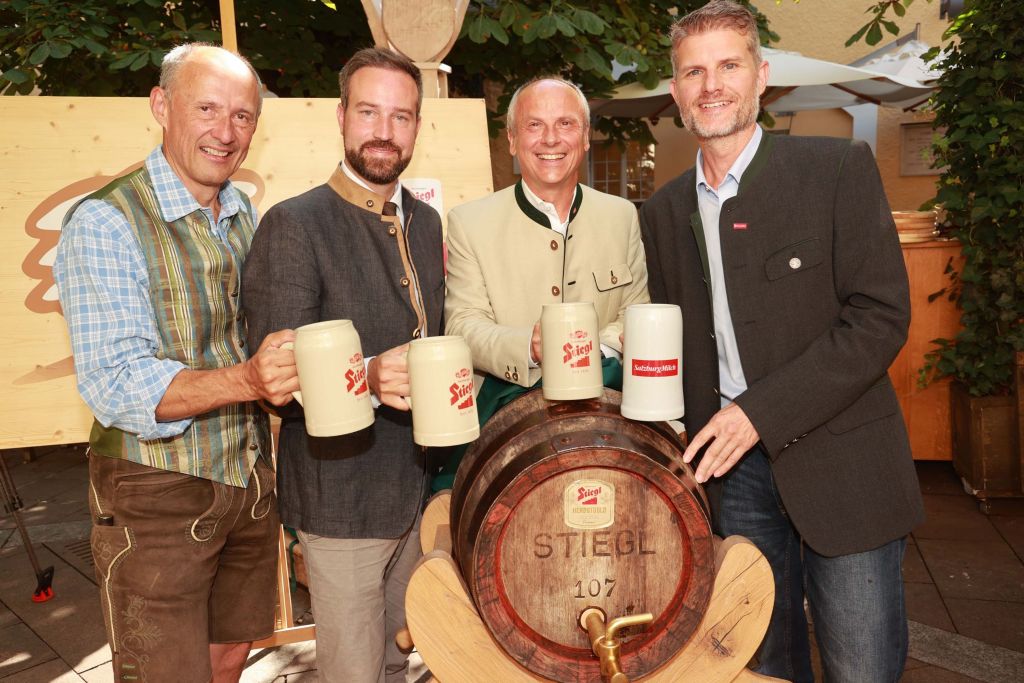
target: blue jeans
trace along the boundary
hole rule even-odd
[[[806,591],[822,661],[824,679],[830,683],[895,683],[901,674],[907,654],[908,635],[901,569],[906,539],[898,539],[873,550],[835,557],[822,557],[804,544],[787,514],[777,490],[766,454],[756,446],[724,477],[718,529],[723,537],[736,534],[747,537],[763,552],[772,567],[775,583],[775,601],[769,628],[760,649],[757,672],[801,683],[813,681],[804,598]]]

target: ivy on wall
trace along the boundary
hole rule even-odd
[[[964,383],[973,396],[1009,394],[1013,381],[1015,351],[1024,351],[1024,3],[1001,0],[974,0],[947,31],[947,37],[958,39],[941,55],[939,88],[933,97],[934,127],[947,130],[934,144],[937,167],[945,167],[938,183],[937,201],[945,208],[948,232],[960,240],[966,264],[954,282],[963,329],[954,339],[935,339],[936,349],[928,355],[922,378],[951,376]]]

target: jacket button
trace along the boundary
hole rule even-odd
[[[413,339],[419,339],[421,336],[421,331],[418,329],[414,331],[413,335]]]
[[[254,451],[256,451],[258,447],[257,444],[253,443],[252,442],[249,446],[249,450]]]
[[[800,268],[802,264],[801,260],[797,257],[794,257],[789,260],[788,264],[790,268],[795,270]]]
[[[388,234],[392,236],[396,235],[398,230],[394,227],[390,227],[388,230]]]
[[[560,295],[560,288],[557,286],[552,286],[551,291],[554,296],[556,296]]]
[[[513,372],[512,375],[511,379],[516,382],[520,381],[519,380],[519,377],[518,372]]]
[[[507,380],[511,380],[512,379],[512,375],[511,372],[507,371],[506,370],[505,377]]]
[[[402,277],[400,281],[401,286],[404,287],[408,287],[410,284],[410,279],[406,277]]]
[[[230,296],[234,298],[234,297],[238,297],[239,292],[238,289],[235,289],[230,292]]]
[[[374,201],[371,199],[366,201],[366,205],[368,208],[372,208],[374,205]]]
[[[554,251],[557,251],[558,247],[558,242],[555,240],[551,240],[550,244],[550,248]]]
[[[715,340],[716,338],[715,333],[713,332],[709,332],[709,335],[712,340]]]

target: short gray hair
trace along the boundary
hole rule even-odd
[[[764,61],[761,53],[757,20],[749,9],[731,0],[711,0],[707,4],[677,20],[671,27],[671,59],[674,78],[678,68],[676,51],[682,40],[689,36],[702,34],[713,30],[732,29],[743,35],[746,40],[748,50],[758,66]]]
[[[263,86],[262,81],[257,72],[249,61],[241,55],[214,44],[202,42],[193,42],[179,45],[170,50],[162,59],[159,81],[159,86],[168,96],[172,93],[181,70],[185,63],[201,48],[212,48],[223,51],[237,59],[246,66],[256,82],[258,94],[257,118],[261,112],[263,101]]]
[[[506,118],[506,129],[514,135],[517,115],[516,109],[520,95],[527,89],[541,82],[550,81],[569,87],[575,94],[579,102],[583,119],[582,123],[585,130],[590,128],[590,111],[589,104],[585,95],[577,85],[558,76],[552,75],[547,75],[534,78],[517,88],[509,103]]]

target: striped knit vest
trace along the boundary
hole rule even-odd
[[[177,360],[193,371],[228,367],[246,359],[245,326],[240,303],[240,272],[255,229],[251,212],[240,210],[229,225],[226,243],[214,233],[204,213],[198,210],[169,224],[163,220],[148,172],[144,167],[116,180],[89,197],[109,203],[124,215],[137,237],[147,265],[150,301],[159,335],[157,358]],[[250,472],[261,452],[270,455],[268,418],[255,402],[233,404],[196,416],[191,426],[178,436],[144,441],[135,435],[94,422],[90,436],[90,447],[99,454],[238,486],[246,486]],[[249,207],[247,198],[239,192],[240,199]]]

